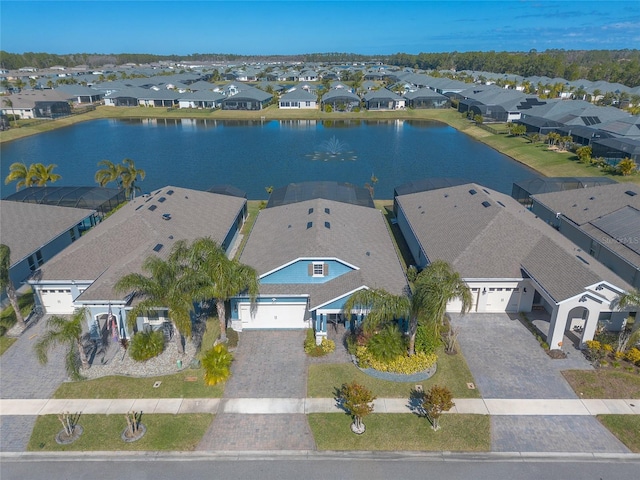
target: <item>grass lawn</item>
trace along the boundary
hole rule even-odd
[[[481,415],[445,414],[440,418],[440,430],[434,432],[428,420],[413,414],[370,414],[363,420],[367,430],[361,435],[353,434],[350,429],[351,417],[346,414],[330,413],[328,414],[309,414],[308,420],[319,450],[377,450],[392,451],[396,450],[413,451],[472,451],[481,452],[490,450],[490,417]]]
[[[341,385],[355,380],[369,388],[378,398],[409,398],[411,390],[415,388],[415,384],[421,384],[426,391],[434,384],[447,386],[456,398],[480,398],[480,392],[476,389],[468,389],[467,382],[474,382],[463,355],[446,355],[441,349],[438,356],[438,366],[436,374],[426,381],[405,383],[387,381],[374,378],[363,373],[352,364],[315,364],[309,366],[307,385],[307,396],[315,398],[335,398],[335,392]]]
[[[120,436],[127,424],[124,415],[116,414],[112,415],[81,415],[78,424],[83,427],[84,431],[80,438],[70,445],[58,445],[54,437],[62,430],[62,425],[56,415],[47,415],[38,417],[26,450],[34,452],[45,451],[128,451],[137,450],[150,451],[161,450],[184,451],[194,450],[214,418],[213,414],[185,414],[175,415],[165,414],[143,415],[141,421],[147,428],[146,434],[138,441],[130,443],[124,442]]]
[[[16,338],[10,338],[5,336],[1,336],[0,339],[0,355],[1,355],[18,339]]]
[[[74,399],[80,398],[84,399],[147,398],[221,398],[223,391],[224,385],[206,386],[204,382],[202,369],[192,370],[188,369],[172,375],[144,378],[136,378],[120,376],[103,377],[98,379],[64,383],[57,389],[52,398],[59,399]],[[162,381],[160,387],[153,389],[153,384],[157,381]]]
[[[608,429],[623,443],[634,453],[640,453],[640,416],[636,415],[600,415],[596,418]]]
[[[592,371],[572,370],[561,372],[576,393],[580,398],[593,399],[601,398],[608,399],[631,399],[640,398],[640,374],[628,372],[618,369],[600,369]]]

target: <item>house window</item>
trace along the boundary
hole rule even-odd
[[[310,107],[311,106],[311,102],[310,101],[306,101],[305,104],[306,107]]]
[[[38,266],[40,266],[44,263],[42,255],[40,250],[39,249],[36,253],[36,258]]]
[[[75,229],[73,228],[69,230],[70,237],[72,242],[74,242],[76,240],[76,236]]]
[[[309,276],[318,277],[323,277],[328,275],[328,264],[320,262],[314,262],[309,265],[308,272]]]
[[[35,263],[33,257],[34,256],[29,256],[28,259],[29,268],[31,271],[35,271],[36,267],[35,268]]]

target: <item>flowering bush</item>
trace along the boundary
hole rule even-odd
[[[308,329],[306,337],[304,344],[304,350],[309,356],[316,357],[327,355],[335,350],[335,342],[326,338],[327,337],[323,338],[320,345],[316,345],[315,334],[314,329]]]
[[[382,362],[375,359],[365,346],[361,346],[356,348],[356,356],[358,364],[361,368],[372,368],[379,371],[402,374],[413,374],[427,369],[433,366],[437,361],[437,357],[435,354],[417,353],[412,356],[401,355],[387,362]]]
[[[640,349],[639,349],[635,347],[628,350],[625,355],[625,359],[628,361],[637,365],[640,365]]]

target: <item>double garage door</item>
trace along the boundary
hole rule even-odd
[[[57,289],[48,288],[39,290],[40,297],[46,314],[54,314],[58,315],[63,314],[73,314],[74,310],[72,293],[70,289],[61,288]]]
[[[258,304],[255,312],[251,312],[249,304],[240,304],[239,309],[239,314],[243,329],[300,329],[308,327],[308,322],[305,321],[306,303],[298,304]]]

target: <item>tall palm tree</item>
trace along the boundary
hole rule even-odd
[[[32,166],[34,170],[34,181],[37,186],[46,186],[46,184],[50,182],[52,183],[60,179],[61,175],[53,173],[53,169],[58,166],[55,164],[50,164],[47,166],[41,163],[37,163]]]
[[[248,293],[253,307],[257,297],[259,285],[259,278],[256,270],[235,260],[230,260],[226,255],[225,251],[210,238],[201,238],[193,241],[192,245],[188,247],[183,243],[177,248],[182,249],[178,256],[187,262],[199,275],[199,288],[195,299],[202,300],[215,299],[217,312],[220,324],[221,334],[221,340],[226,342],[226,302],[232,297],[244,292]]]
[[[143,169],[137,169],[133,160],[126,158],[121,162],[124,164],[120,173],[121,185],[125,190],[127,198],[131,199],[135,198],[136,191],[140,191],[140,187],[136,183],[139,176],[140,180],[144,180],[146,173]]]
[[[101,167],[95,174],[95,180],[101,187],[105,187],[109,183],[116,181],[120,187],[121,185],[121,179],[122,167],[121,165],[117,165],[112,162],[108,160],[102,160],[98,162],[98,166]]]
[[[4,244],[0,244],[0,289],[5,290],[9,299],[10,303],[14,310],[17,321],[24,325],[25,321],[20,310],[15,288],[10,277],[10,264],[11,266],[10,257],[10,248]]]
[[[438,260],[429,265],[417,275],[409,295],[394,295],[382,290],[361,290],[353,294],[344,305],[343,310],[348,316],[354,310],[368,311],[364,327],[375,330],[383,323],[399,318],[409,319],[409,355],[413,355],[415,351],[415,340],[417,329],[419,323],[432,325],[438,334],[443,321],[447,303],[457,298],[462,300],[461,313],[467,313],[472,307],[472,298],[470,290],[458,273],[454,271],[448,263]]]
[[[196,278],[191,270],[175,260],[175,246],[168,259],[165,260],[153,255],[147,257],[142,266],[143,271],[149,272],[150,278],[138,273],[127,274],[118,281],[115,286],[116,291],[129,294],[133,293],[141,298],[140,302],[132,308],[128,315],[129,324],[133,324],[139,315],[158,308],[167,308],[169,317],[178,336],[178,352],[184,355],[183,337],[189,338],[191,334],[191,315],[194,310],[193,296]]]
[[[24,163],[16,162],[10,165],[10,172],[5,179],[5,185],[15,181],[16,182],[16,192],[22,187],[32,187],[35,183],[35,173],[34,164],[31,164],[28,168]]]
[[[78,358],[83,369],[89,368],[89,364],[83,343],[83,325],[89,312],[86,307],[81,309],[76,310],[70,319],[59,316],[51,316],[47,322],[47,329],[36,343],[34,347],[38,360],[44,365],[48,362],[48,353],[51,348],[58,345],[66,345],[68,349],[65,359],[65,363],[66,371],[72,379],[77,380],[82,378],[79,371]]]

